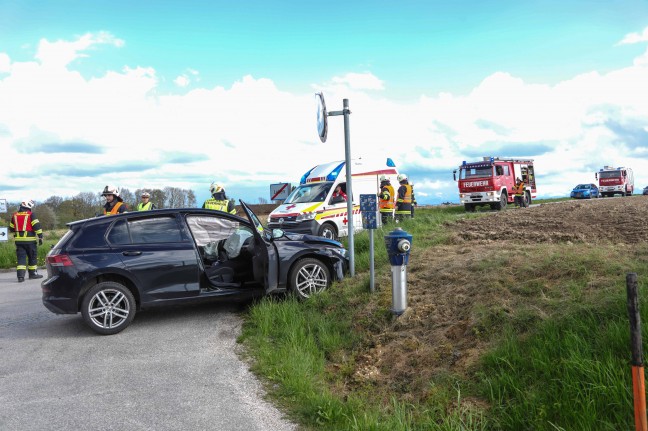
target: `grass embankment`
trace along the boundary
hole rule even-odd
[[[368,235],[362,232],[356,236],[356,277],[337,284],[324,294],[300,304],[292,299],[265,299],[251,308],[241,339],[254,359],[254,369],[269,381],[268,391],[294,419],[309,429],[356,430],[612,430],[633,429],[632,387],[629,362],[629,333],[625,293],[625,273],[638,272],[641,292],[643,274],[648,272],[648,245],[625,246],[580,244],[551,244],[495,246],[467,263],[465,269],[475,281],[474,290],[482,290],[490,302],[468,304],[473,320],[466,334],[487,347],[479,352],[479,358],[464,368],[450,365],[430,371],[420,353],[427,348],[432,356],[437,346],[423,346],[412,336],[410,352],[392,352],[411,359],[411,371],[386,380],[391,370],[377,368],[382,380],[363,369],[368,351],[377,349],[376,333],[384,337],[401,323],[389,313],[390,297],[389,266],[382,238],[386,232],[376,231],[376,272],[381,284],[377,293],[369,294]],[[414,236],[415,256],[451,249],[458,241],[443,225],[465,215],[460,207],[419,209],[416,218],[401,225]],[[643,322],[648,321],[646,294],[640,298]],[[430,287],[437,282],[433,274],[429,278]],[[463,242],[457,249],[471,246]]]

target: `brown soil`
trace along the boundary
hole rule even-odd
[[[648,241],[648,197],[634,196],[630,198],[608,198],[585,201],[568,201],[538,205],[525,209],[510,208],[501,212],[489,212],[480,217],[467,217],[447,226],[451,238],[448,244],[420,250],[414,245],[408,270],[408,310],[400,318],[393,317],[387,326],[372,328],[368,345],[355,360],[355,369],[346,389],[359,386],[374,387],[376,391],[397,395],[402,399],[419,400],[433,395],[430,383],[441,376],[452,374],[466,376],[492,338],[483,332],[478,321],[494,309],[507,314],[521,305],[508,288],[493,287],[483,266],[485,261],[504,254],[512,259],[539,244],[559,250],[567,244],[628,245]],[[378,299],[359,312],[357,321],[376,321],[371,317],[391,307],[391,274],[379,274],[376,281]],[[506,266],[500,267],[486,263],[493,272],[506,271]],[[512,276],[510,285],[517,281]],[[479,279],[473,275],[479,271]]]

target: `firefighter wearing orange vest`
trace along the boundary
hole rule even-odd
[[[408,183],[408,179],[406,174],[399,174],[397,178],[399,182],[400,186],[398,190],[397,197],[395,215],[397,221],[406,218],[410,218],[412,213],[412,186]]]
[[[14,238],[16,246],[17,266],[17,274],[18,282],[24,282],[27,270],[29,274],[29,279],[41,279],[43,276],[37,273],[37,240],[39,245],[42,245],[43,232],[39,221],[31,210],[35,204],[33,200],[26,200],[21,203],[18,211],[13,214],[9,227],[10,231],[14,233]]]
[[[526,207],[525,194],[525,185],[523,181],[518,177],[514,186],[513,185],[514,200],[515,204],[519,207]]]
[[[203,204],[202,208],[216,210],[230,213],[231,214],[236,214],[236,211],[234,203],[226,197],[225,190],[222,186],[218,185],[215,181],[210,186],[210,193],[212,194],[212,198],[206,200]]]
[[[381,217],[382,224],[384,225],[393,220],[395,203],[395,192],[394,188],[391,184],[389,178],[384,175],[380,175],[380,191],[378,195],[379,201],[379,210]]]
[[[107,185],[102,192],[102,196],[105,198],[106,202],[103,208],[103,215],[113,215],[129,211],[127,207],[120,195],[119,189],[115,186]]]

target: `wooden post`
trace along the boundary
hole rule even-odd
[[[635,425],[636,431],[648,431],[648,420],[646,414],[646,404],[644,375],[641,329],[641,322],[639,310],[637,279],[637,273],[628,273],[626,277],[627,295],[627,305],[630,323],[632,360],[632,370]]]

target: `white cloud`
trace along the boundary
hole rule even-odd
[[[331,81],[334,86],[345,86],[352,90],[384,90],[384,82],[370,72],[366,72],[362,73],[348,73],[341,77],[337,76],[333,77]]]
[[[214,179],[224,183],[231,195],[255,201],[259,196],[236,196],[237,190],[255,186],[266,190],[271,182],[295,182],[316,163],[344,159],[343,117],[329,117],[329,140],[323,145],[316,136],[314,93],[298,94],[286,92],[269,79],[247,75],[237,81],[210,88],[196,86],[200,73],[188,68],[174,82],[184,90],[178,94],[162,94],[158,73],[154,68],[128,67],[86,79],[70,67],[70,62],[81,55],[101,55],[89,50],[99,42],[119,46],[124,43],[110,34],[88,34],[70,42],[41,40],[36,61],[16,62],[0,52],[0,101],[0,133],[0,147],[9,163],[0,173],[0,187],[19,184],[25,189],[7,192],[1,197],[16,201],[26,194],[42,200],[52,195],[73,196],[82,191],[98,191],[111,182],[127,188],[175,186],[194,189],[200,198]],[[410,175],[419,200],[457,201],[456,183],[452,182],[452,170],[463,161],[489,155],[533,154],[536,159],[540,196],[565,195],[575,183],[593,181],[593,171],[606,164],[631,166],[635,170],[638,186],[648,184],[648,142],[641,141],[648,133],[648,101],[642,89],[648,88],[648,54],[642,54],[633,65],[604,74],[593,71],[553,85],[530,84],[504,71],[492,73],[467,94],[424,95],[418,100],[407,103],[376,96],[374,90],[384,90],[384,82],[371,72],[350,73],[313,87],[324,91],[329,111],[342,110],[342,99],[349,99],[352,157],[390,157]],[[27,142],[31,146],[77,142],[101,147],[102,154],[23,153],[17,150]],[[51,173],[52,168],[64,166],[70,169],[106,166],[105,172],[83,177]],[[168,163],[169,153],[185,157],[184,163]],[[115,173],[112,167],[134,166],[126,172]],[[34,175],[25,175],[24,166],[29,166]]]
[[[648,42],[648,26],[640,33],[635,32],[625,35],[624,37],[617,45],[632,44],[644,42]]]

